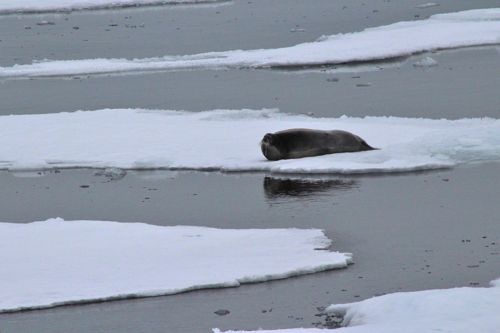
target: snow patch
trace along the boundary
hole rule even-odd
[[[345,267],[353,260],[351,254],[316,249],[330,247],[331,241],[318,229],[245,229],[239,230],[176,226],[163,227],[137,223],[126,223],[95,221],[65,221],[61,219],[51,219],[46,221],[25,224],[15,223],[0,223],[0,259],[2,270],[2,282],[0,286],[0,312],[9,312],[45,308],[66,304],[174,294],[194,290],[208,288],[235,287],[243,283],[260,282]]]

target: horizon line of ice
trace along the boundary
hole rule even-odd
[[[171,5],[193,5],[214,4],[228,2],[232,2],[232,0],[46,0],[42,1],[38,0],[9,0],[8,2],[0,3],[0,15],[17,14],[33,14],[67,12],[85,10],[92,10],[113,9],[150,6]]]
[[[13,78],[48,77],[84,75],[119,74],[137,72],[201,69],[267,68],[280,67],[303,67],[376,61],[404,57],[423,52],[464,47],[500,44],[500,8],[494,8],[435,15],[425,20],[400,22],[389,25],[366,29],[360,32],[324,36],[313,42],[304,43],[293,46],[273,49],[237,50],[222,52],[211,52],[191,55],[136,59],[115,59],[49,60],[23,65],[18,64],[8,67],[0,67],[0,78],[6,79]]]
[[[4,249],[0,252],[2,266],[2,282],[0,286],[0,313],[49,308],[57,306],[143,297],[162,296],[209,288],[237,287],[241,284],[281,279],[335,269],[346,268],[352,261],[352,254],[328,250],[332,242],[320,229],[220,229],[204,227],[178,226],[159,226],[142,223],[125,223],[106,221],[67,221],[57,218],[27,224],[13,223],[0,223],[0,243]]]
[[[450,120],[386,117],[351,118],[346,116],[338,118],[314,118],[303,115],[293,115],[281,113],[274,109],[252,110],[217,110],[197,112],[133,109],[105,109],[101,110],[49,114],[0,116],[0,169],[17,170],[72,168],[99,168],[187,170],[237,172],[253,171],[288,174],[338,174],[389,173],[448,168],[464,164],[492,162],[500,162],[500,119],[485,118]],[[354,133],[379,150],[351,153],[343,153],[289,160],[267,161],[262,154],[259,144],[264,134],[291,128],[307,128],[324,130],[341,129]]]

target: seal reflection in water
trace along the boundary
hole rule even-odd
[[[376,149],[367,144],[362,138],[347,131],[337,130],[326,131],[322,130],[302,129],[290,129],[273,133],[269,133],[265,134],[261,142],[261,149],[264,156],[269,160],[274,161],[282,159],[289,159],[306,157],[337,153],[366,151]]]
[[[263,183],[264,192],[267,199],[272,200],[276,200],[282,198],[305,198],[317,196],[324,194],[328,194],[329,197],[336,192],[348,191],[358,186],[358,184],[355,180],[333,179],[316,179],[300,178],[296,179],[290,178],[280,178],[265,176]]]

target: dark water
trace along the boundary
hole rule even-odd
[[[449,51],[431,55],[440,63],[434,68],[416,68],[411,65],[421,57],[414,57],[396,67],[382,65],[386,69],[357,73],[345,73],[251,70],[174,72],[104,77],[94,77],[87,79],[55,79],[11,80],[0,83],[1,114],[18,114],[45,113],[108,108],[144,108],[200,111],[223,108],[230,109],[253,108],[278,108],[284,113],[312,113],[319,117],[360,116],[394,116],[457,119],[467,117],[500,117],[500,99],[498,91],[500,84],[500,51],[494,47]],[[369,82],[369,87],[357,86]]]
[[[322,326],[325,317],[318,317],[318,308],[334,303],[350,302],[389,292],[486,284],[500,275],[499,164],[482,164],[435,172],[372,176],[288,177],[260,174],[228,174],[193,172],[129,172],[122,178],[113,180],[92,170],[67,170],[28,175],[0,172],[0,221],[22,223],[50,218],[137,221],[160,225],[195,225],[226,228],[262,228],[279,227],[322,228],[334,242],[333,249],[353,253],[355,264],[346,269],[284,280],[220,290],[211,290],[164,297],[65,307],[48,310],[0,315],[0,332],[210,332],[211,328],[244,329]],[[419,56],[397,64],[377,64],[382,70],[341,73],[333,71],[197,71],[73,79],[11,80],[0,82],[0,114],[23,114],[124,107],[199,110],[219,108],[249,108],[278,107],[282,112],[301,113],[312,112],[317,116],[371,116],[389,115],[433,118],[500,117],[500,55],[497,46],[442,52],[430,55],[439,62],[437,67],[416,69],[412,64]],[[425,1],[333,1],[257,1],[253,0],[213,7],[160,7],[50,15],[0,16],[0,65],[5,66],[40,59],[75,59],[101,57],[143,57],[225,50],[279,47],[313,40],[321,35],[353,31],[442,12],[499,6],[498,1],[439,1],[440,6],[420,10],[414,6]],[[213,313],[219,309],[230,309],[230,315],[220,316]],[[40,20],[54,21],[56,25],[36,26]],[[294,33],[290,29],[306,29]]]
[[[226,228],[322,228],[333,241],[333,249],[353,253],[355,263],[346,269],[279,281],[243,286],[237,288],[194,292],[173,296],[59,308],[0,316],[1,332],[209,332],[212,327],[247,329],[321,326],[325,324],[318,308],[333,303],[352,302],[388,292],[473,285],[487,286],[488,282],[500,275],[500,207],[497,203],[500,192],[496,179],[500,169],[499,163],[415,174],[345,177],[287,177],[259,174],[179,173],[165,172],[128,172],[124,178],[113,181],[90,170],[64,170],[59,173],[49,172],[40,177],[28,178],[26,174],[0,173],[0,221],[26,222],[58,216],[68,219],[83,219],[145,222],[160,225],[195,225]],[[219,309],[227,309],[232,313],[222,317],[213,313]]]

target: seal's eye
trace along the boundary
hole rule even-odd
[[[273,143],[273,138],[272,134],[268,133],[264,136],[263,141],[263,142],[271,144]]]

